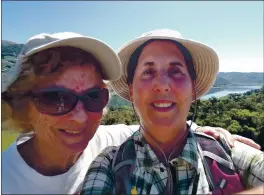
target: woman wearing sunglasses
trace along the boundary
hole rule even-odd
[[[22,132],[17,139],[2,155],[2,193],[13,194],[74,194],[82,183],[90,163],[106,146],[119,145],[135,132],[136,128],[132,126],[119,125],[109,126],[99,126],[101,117],[109,99],[109,93],[103,80],[117,80],[121,74],[121,65],[119,59],[113,50],[104,43],[96,39],[73,33],[57,33],[55,34],[42,34],[32,37],[24,46],[14,67],[2,76],[2,98],[8,103],[3,106],[3,113],[11,122],[7,123],[11,129]],[[220,130],[225,133],[227,139],[232,138],[226,130]],[[210,133],[215,133],[215,129],[211,130],[204,128]],[[247,138],[241,141],[249,141]]]
[[[107,148],[91,163],[85,179],[82,194],[211,194],[231,194],[255,187],[259,190],[263,188],[264,174],[263,176],[264,165],[263,152],[254,148],[238,142],[230,149],[224,139],[216,140],[202,133],[194,133],[190,130],[190,126],[186,124],[187,116],[191,105],[211,88],[218,74],[219,64],[218,57],[214,50],[201,43],[182,38],[178,32],[164,29],[148,32],[124,45],[118,52],[119,57],[123,66],[123,76],[118,80],[109,82],[116,93],[123,98],[132,102],[134,108],[139,117],[140,129],[119,147],[112,146]]]
[[[104,109],[108,103],[109,93],[106,85],[103,80],[115,80],[120,77],[121,69],[120,61],[114,51],[102,41],[92,38],[73,33],[57,33],[52,35],[46,34],[40,34],[28,40],[22,50],[14,67],[2,79],[2,97],[7,103],[3,113],[13,120],[8,123],[9,127],[23,132],[11,146],[2,155],[3,176],[2,183],[2,192],[9,194],[42,194],[62,194],[75,193],[83,180],[87,166],[100,150],[107,146],[105,142],[96,145],[96,139],[92,144],[92,148],[99,151],[85,150],[89,142],[93,137],[99,125]],[[132,133],[128,128],[126,137]],[[115,144],[109,139],[108,144]]]

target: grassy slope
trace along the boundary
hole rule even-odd
[[[1,148],[3,152],[12,142],[14,142],[18,134],[19,133],[7,131],[3,131],[1,132],[2,134],[2,139]]]

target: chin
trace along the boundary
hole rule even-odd
[[[151,121],[152,125],[163,127],[167,128],[172,127],[176,125],[177,125],[177,120],[172,118],[164,117],[154,117],[148,121]]]
[[[89,141],[81,141],[83,142],[71,143],[63,143],[64,147],[63,145],[64,150],[63,152],[75,153],[79,153],[84,151],[88,145]]]

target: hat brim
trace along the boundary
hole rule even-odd
[[[97,39],[89,37],[75,37],[71,38],[60,40],[55,41],[39,47],[35,48],[24,55],[27,57],[44,50],[57,47],[65,46],[69,46],[81,49],[94,55],[99,62],[100,62],[103,75],[102,75],[104,80],[111,81],[119,79],[122,71],[121,70],[121,65],[120,61],[118,57],[112,48],[103,42]]]
[[[201,43],[192,40],[180,38],[171,37],[163,36],[148,36],[144,37],[141,37],[131,41],[126,44],[119,49],[118,53],[121,63],[123,67],[123,73],[121,77],[117,80],[109,82],[109,83],[113,89],[119,96],[128,101],[130,101],[129,88],[127,82],[127,66],[130,58],[133,52],[141,45],[147,41],[153,39],[164,39],[169,40],[176,41],[180,43],[188,50],[192,57],[196,74],[195,88],[196,90],[196,99],[198,99],[203,95],[208,92],[213,85],[216,79],[219,69],[219,60],[217,55],[215,51],[209,47]]]

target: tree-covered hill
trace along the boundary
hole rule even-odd
[[[214,87],[220,87],[225,86],[230,84],[232,83],[227,80],[219,76],[216,78],[215,84],[214,82]]]
[[[17,57],[17,56],[20,52],[23,46],[23,44],[18,44],[8,41],[4,41],[3,39],[2,44],[2,52],[1,56],[2,60],[5,56],[10,56]]]
[[[224,79],[233,84],[242,85],[263,85],[264,81],[263,82],[264,74],[263,72],[221,72],[217,75],[220,77]]]
[[[254,140],[262,146],[262,150],[264,147],[264,86],[260,89],[254,90],[247,92],[243,94],[231,94],[227,96],[221,98],[217,98],[213,97],[208,100],[198,100],[196,116],[194,121],[199,125],[204,126],[208,126],[221,127],[226,129],[230,131],[231,133],[245,136]],[[118,124],[122,123],[130,125],[131,124],[138,124],[132,108],[129,104],[124,104],[122,108],[109,107],[110,109],[106,116],[102,119],[102,124],[109,125],[114,124]],[[187,119],[191,121],[194,110],[194,105],[192,105],[191,110]]]

